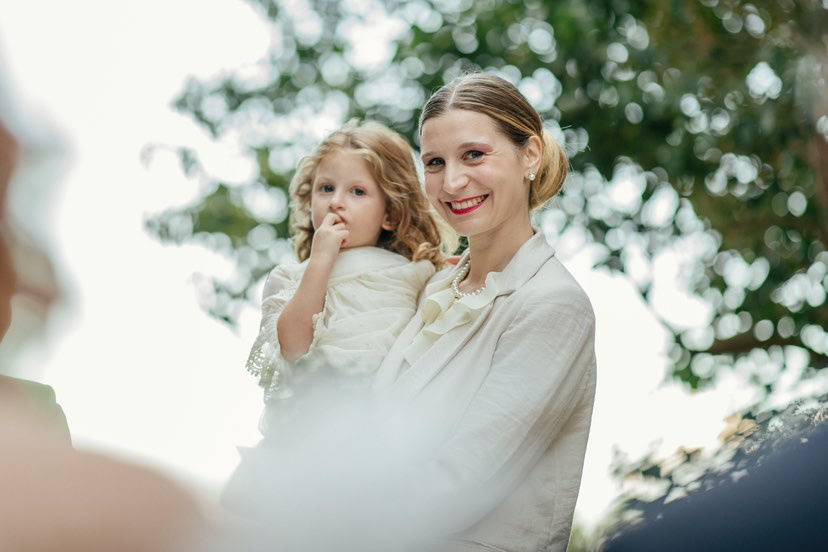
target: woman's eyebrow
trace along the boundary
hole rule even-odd
[[[461,143],[457,147],[457,149],[460,150],[472,148],[478,149],[484,151],[491,151],[493,148],[489,144],[485,142],[475,141],[469,141]],[[421,159],[425,159],[431,156],[436,155],[434,152],[428,151],[421,154]]]
[[[492,149],[490,145],[484,142],[474,141],[469,141],[463,143],[458,146],[458,149],[464,149],[473,148],[485,151],[489,151]]]

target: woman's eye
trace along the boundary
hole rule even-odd
[[[476,161],[480,159],[484,156],[484,153],[478,150],[471,150],[463,154],[465,158],[472,161]]]
[[[443,166],[444,162],[442,158],[432,158],[425,163],[425,168],[432,171],[437,170]]]

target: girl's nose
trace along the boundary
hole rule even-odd
[[[344,205],[342,199],[338,194],[334,194],[331,199],[329,207],[332,211],[341,209]]]

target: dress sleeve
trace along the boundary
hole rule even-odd
[[[274,398],[286,398],[292,394],[289,383],[293,373],[293,367],[308,356],[315,347],[321,325],[324,318],[324,311],[313,316],[314,337],[307,353],[291,363],[282,357],[277,328],[278,319],[298,288],[299,280],[290,276],[288,272],[277,266],[269,275],[264,286],[262,304],[262,317],[259,333],[252,347],[247,360],[246,367],[248,372],[259,378],[259,384],[265,389],[265,401]]]

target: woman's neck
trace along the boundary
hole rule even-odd
[[[533,236],[534,230],[527,219],[526,224],[514,225],[509,229],[504,228],[499,231],[469,238],[469,247],[471,263],[469,272],[463,283],[463,288],[474,289],[484,286],[487,275],[491,272],[500,272],[507,266],[516,253],[525,242]]]

